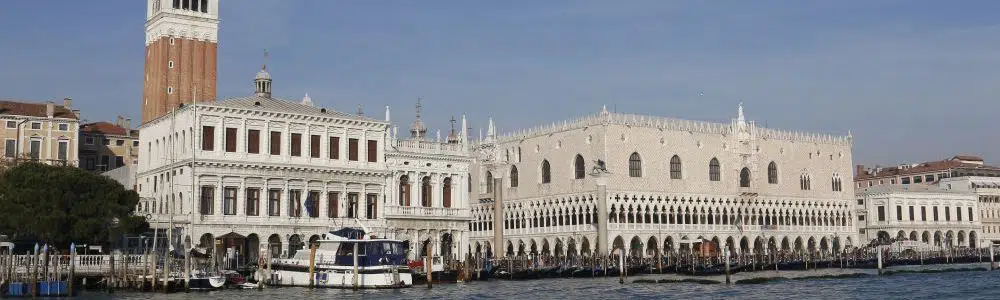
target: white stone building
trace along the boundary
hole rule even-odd
[[[473,144],[477,152],[471,171],[473,206],[469,252],[483,254],[499,244],[498,255],[539,253],[557,255],[606,254],[615,249],[628,249],[632,255],[653,255],[659,251],[690,251],[707,242],[739,252],[796,251],[837,251],[853,244],[857,236],[854,224],[851,137],[795,132],[761,128],[744,119],[742,104],[737,117],[727,124],[612,113],[603,108],[599,114],[568,122],[498,136],[491,119],[486,138]]]
[[[418,99],[416,121],[410,126],[410,138],[399,138],[395,127],[385,154],[391,175],[388,179],[384,215],[396,238],[410,241],[411,248],[410,259],[429,254],[453,258],[463,259],[467,249],[469,213],[468,173],[471,161],[465,130],[460,130],[461,134],[452,129],[446,140],[442,140],[439,132],[434,140],[427,137],[427,129],[421,119],[420,112],[421,106]],[[463,115],[462,124],[465,129],[465,119]],[[386,119],[389,120],[388,109]]]
[[[1000,177],[966,176],[942,179],[940,185],[944,188],[973,193],[978,197],[978,216],[983,227],[978,231],[982,242],[986,244],[1000,245]]]
[[[182,241],[175,243],[176,248],[203,250],[233,248],[243,255],[239,262],[254,262],[268,250],[273,257],[289,256],[323,234],[347,226],[364,226],[373,234],[411,241],[411,259],[433,250],[434,255],[462,255],[469,216],[467,184],[470,159],[463,137],[460,141],[453,131],[448,142],[426,140],[424,129],[409,139],[398,140],[389,134],[388,107],[385,121],[313,106],[308,94],[300,103],[271,98],[271,78],[266,68],[256,75],[254,96],[182,106],[171,113],[146,123],[140,129],[140,162],[138,166],[139,213],[148,215],[154,228],[167,228],[171,220]],[[428,184],[430,193],[414,193],[410,201],[400,202],[399,179],[405,175]]]
[[[935,249],[954,247],[976,247],[981,244],[982,237],[979,233],[982,227],[982,218],[978,217],[979,206],[977,196],[968,190],[952,189],[936,185],[879,185],[860,191],[857,204],[859,211],[858,217],[859,239],[864,244],[874,240],[887,241],[891,239],[923,242]]]

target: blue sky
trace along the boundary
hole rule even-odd
[[[276,96],[298,100],[307,92],[317,105],[352,112],[360,102],[367,114],[382,116],[385,104],[393,107],[393,118],[404,129],[412,119],[415,97],[424,97],[424,121],[447,134],[449,117],[467,114],[475,136],[491,114],[501,130],[523,128],[597,112],[603,103],[618,111],[722,122],[735,115],[737,103],[743,100],[747,117],[769,127],[844,134],[850,129],[855,136],[854,159],[859,164],[883,164],[940,159],[959,153],[983,155],[988,162],[1000,162],[1000,138],[996,118],[1000,100],[1000,25],[995,17],[1000,2],[971,0],[957,2],[916,0],[818,1],[518,0],[498,1],[434,0],[419,1],[221,0],[218,95],[222,98],[249,95],[252,81],[267,48]],[[145,0],[66,1],[46,0],[6,2],[0,16],[0,98],[41,101],[71,97],[87,121],[110,120],[121,113],[138,120],[142,86]]]

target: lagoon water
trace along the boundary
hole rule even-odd
[[[964,271],[956,272],[921,274],[898,274],[887,276],[866,275],[852,278],[812,279],[783,279],[756,284],[640,283],[632,283],[633,280],[662,278],[655,275],[630,277],[625,285],[620,284],[616,278],[574,279],[546,279],[526,281],[484,281],[467,283],[434,285],[431,289],[421,286],[397,290],[365,290],[361,291],[326,289],[288,288],[271,288],[263,290],[230,290],[168,294],[138,293],[121,293],[109,294],[93,292],[82,293],[80,299],[212,299],[224,300],[245,299],[294,299],[298,300],[355,299],[607,299],[1000,299],[1000,271]]]

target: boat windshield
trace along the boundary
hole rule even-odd
[[[359,265],[364,266],[371,266],[392,264],[394,265],[405,264],[405,255],[407,248],[405,244],[397,241],[381,240],[369,240],[367,241],[356,241],[342,242],[337,252],[336,263],[339,265],[353,265],[354,250],[355,244],[357,244]]]

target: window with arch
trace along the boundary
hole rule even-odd
[[[452,181],[451,177],[447,177],[446,179],[445,177],[442,187],[442,193],[443,207],[448,208],[452,207],[451,206],[451,195]]]
[[[773,161],[769,163],[768,168],[768,183],[771,184],[777,184],[778,182],[778,172],[776,163]]]
[[[521,162],[522,161],[521,148],[522,147],[518,147],[517,150],[517,162]]]
[[[739,186],[742,187],[750,187],[751,177],[751,173],[749,169],[745,167],[740,171]]]
[[[803,190],[811,190],[811,180],[809,175],[808,174],[804,174],[800,176],[800,189]]]
[[[546,184],[551,182],[551,175],[550,164],[547,160],[543,160],[542,164],[541,165],[541,180],[543,184]]]
[[[487,170],[486,174],[485,179],[486,177],[486,192],[488,193],[492,193],[493,191],[494,186],[493,185],[493,176],[491,172]]]
[[[682,179],[682,164],[681,160],[678,155],[675,155],[671,158],[670,163],[670,178],[673,179]]]
[[[511,166],[510,175],[510,183],[511,187],[518,187],[518,171],[516,166]]]
[[[421,203],[423,207],[431,207],[431,190],[430,177],[426,176],[422,178],[421,193]]]
[[[399,180],[399,189],[398,193],[399,197],[398,204],[401,206],[410,206],[410,198],[411,188],[408,175],[402,175]]]
[[[831,179],[832,191],[838,192],[842,191],[842,185],[841,180],[838,175],[835,174]]]
[[[713,158],[710,160],[709,167],[709,176],[710,181],[721,181],[720,164],[717,158]]]
[[[574,160],[574,168],[575,174],[574,178],[577,179],[581,179],[585,178],[585,163],[583,158],[581,154],[577,154]]]
[[[637,152],[633,152],[630,156],[629,161],[629,177],[642,177],[641,158]]]

